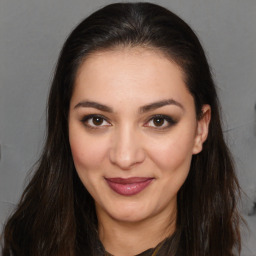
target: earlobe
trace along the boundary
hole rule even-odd
[[[203,148],[203,144],[206,140],[208,135],[209,126],[211,118],[211,107],[208,105],[203,105],[202,110],[202,115],[200,119],[197,124],[197,128],[194,146],[193,150],[193,154],[197,154],[201,152]]]

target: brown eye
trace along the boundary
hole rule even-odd
[[[102,128],[106,127],[111,126],[111,122],[110,124],[109,121],[107,121],[105,117],[100,115],[95,115],[94,114],[86,116],[81,120],[84,125],[90,128]]]
[[[166,119],[159,117],[157,117],[153,119],[153,124],[157,127],[162,126],[164,124],[165,120]]]
[[[95,126],[99,126],[103,124],[104,119],[101,117],[94,117],[92,118],[92,122]]]
[[[145,126],[150,127],[157,129],[164,129],[172,126],[176,124],[177,123],[172,117],[164,115],[154,115],[145,125]]]

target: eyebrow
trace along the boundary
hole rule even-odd
[[[169,105],[174,105],[179,107],[184,110],[184,108],[182,104],[177,101],[173,99],[166,99],[168,100],[164,100],[156,102],[143,106],[139,108],[139,113],[143,113],[151,111],[164,106]],[[75,109],[80,107],[84,107],[84,108],[88,107],[89,108],[93,108],[97,109],[101,111],[112,113],[114,112],[112,108],[108,106],[92,101],[81,101],[74,107]]]
[[[184,109],[184,108],[182,104],[173,99],[166,99],[168,100],[164,100],[156,102],[140,107],[139,112],[142,113],[143,113],[154,110],[161,107],[168,105],[174,105],[180,107],[183,111]]]
[[[102,104],[96,102],[90,101],[83,101],[81,102],[80,102],[74,107],[75,109],[81,107],[86,107],[98,109],[98,110],[106,112],[113,113],[113,109],[112,108]]]

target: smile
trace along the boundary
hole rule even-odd
[[[153,178],[146,177],[133,177],[131,178],[126,179],[120,178],[105,178],[106,181],[111,189],[115,192],[121,195],[126,196],[131,196],[139,193],[145,189],[146,187],[150,185],[153,180]]]

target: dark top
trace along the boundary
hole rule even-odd
[[[151,248],[139,254],[135,255],[136,256],[181,256],[183,255],[181,247],[180,249],[179,247],[178,252],[175,253],[171,248],[172,247],[171,245],[173,241],[175,238],[174,234],[173,236],[170,237],[159,243],[155,248]],[[103,246],[101,243],[101,249],[105,252],[101,255],[108,256],[115,256],[105,251]]]

